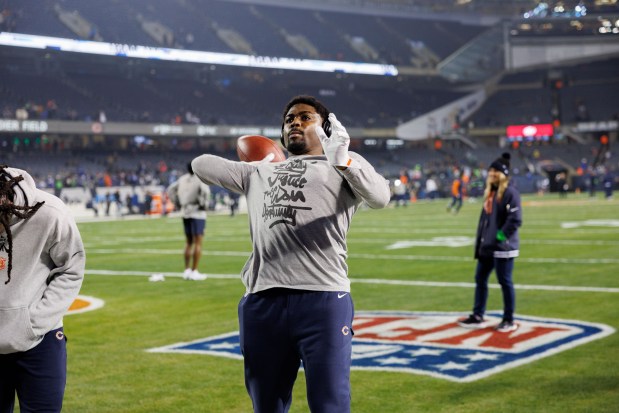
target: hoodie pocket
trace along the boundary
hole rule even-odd
[[[33,331],[30,320],[29,312],[27,307],[17,307],[19,308],[0,309],[0,354],[5,354],[25,351],[31,348],[36,342],[37,338]]]

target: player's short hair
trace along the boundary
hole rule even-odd
[[[285,119],[286,115],[292,106],[299,104],[306,104],[313,107],[316,111],[322,118],[323,122],[327,120],[330,113],[329,109],[321,102],[313,96],[307,95],[299,95],[292,98],[287,104],[283,112],[282,118]]]

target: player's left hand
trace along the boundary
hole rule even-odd
[[[350,142],[350,137],[345,128],[332,112],[330,113],[328,119],[331,124],[331,136],[327,136],[321,125],[317,125],[315,130],[321,142],[325,154],[330,164],[339,168],[354,167],[353,162],[349,155],[348,150]]]

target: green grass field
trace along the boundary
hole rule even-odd
[[[237,304],[245,290],[238,276],[250,249],[246,216],[210,215],[200,271],[211,275],[206,282],[191,282],[167,275],[165,282],[147,282],[149,273],[179,273],[182,269],[183,234],[179,217],[79,223],[87,253],[87,272],[81,294],[105,300],[104,308],[65,317],[65,328],[69,341],[69,370],[64,412],[251,412],[251,403],[244,387],[242,361],[205,355],[149,353],[146,349],[237,331]],[[617,412],[619,408],[619,333],[468,383],[460,383],[418,374],[363,371],[352,371],[353,413],[439,412]],[[518,315],[576,320],[607,324],[619,331],[619,202],[573,196],[563,200],[551,195],[544,197],[525,197],[521,252],[514,271]],[[473,288],[455,283],[473,283],[474,265],[472,245],[457,247],[413,246],[397,249],[385,249],[398,241],[432,240],[437,237],[474,237],[481,204],[467,202],[458,216],[445,212],[446,199],[377,211],[361,210],[355,217],[349,236],[349,267],[356,310],[451,311],[467,314],[472,306]],[[292,412],[308,412],[302,371],[295,386]],[[444,285],[363,283],[363,279],[440,282]],[[488,310],[502,309],[500,290],[491,288]],[[575,287],[601,287],[599,291],[566,288],[546,289],[534,286]]]

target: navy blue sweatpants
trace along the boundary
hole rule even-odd
[[[40,413],[55,413],[61,411],[66,381],[66,340],[62,328],[51,331],[45,335],[43,341],[29,351],[0,355],[0,413],[13,413],[16,392],[19,400],[20,412],[25,413],[35,412]]]
[[[317,413],[350,413],[350,372],[352,348],[352,324],[354,311],[352,298],[348,292],[317,292],[276,288],[244,296],[239,304],[240,344],[244,359],[246,388],[252,400],[254,413],[279,413],[288,412],[292,401],[292,390],[302,360],[306,378],[309,409]]]
[[[515,291],[512,279],[512,275],[514,267],[514,258],[479,257],[475,275],[476,284],[475,295],[475,301],[473,310],[473,314],[483,316],[486,310],[486,306],[488,297],[488,280],[493,268],[495,271],[502,291],[503,299],[503,319],[512,323],[515,309]]]

